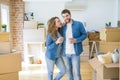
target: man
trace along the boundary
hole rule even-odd
[[[80,54],[81,54],[83,50],[82,46],[82,42],[87,36],[85,29],[82,23],[78,21],[76,21],[71,18],[71,14],[69,10],[68,9],[64,9],[61,13],[62,16],[65,22],[65,24],[62,28],[62,32],[63,36],[65,39],[64,39],[62,52],[64,63],[65,61],[66,71],[68,75],[68,79],[71,80],[81,80],[80,71]]]

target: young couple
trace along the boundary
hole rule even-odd
[[[64,75],[66,72],[68,76],[68,80],[81,80],[80,71],[80,54],[81,54],[83,50],[82,46],[82,42],[86,37],[87,35],[84,27],[82,23],[78,21],[76,21],[71,18],[71,14],[69,10],[68,9],[64,9],[61,13],[62,16],[65,22],[65,24],[63,25],[58,17],[53,17],[49,20],[48,25],[48,33],[46,43],[47,50],[46,51],[46,60],[48,72],[48,80],[60,80]],[[56,65],[60,71],[54,79],[53,79],[54,65],[55,63]]]

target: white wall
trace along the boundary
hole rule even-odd
[[[87,23],[87,28],[86,26],[87,30],[98,30],[103,27],[105,27],[105,23],[111,21],[112,22],[112,26],[115,27],[116,27],[117,23],[117,18],[118,20],[117,16],[118,18],[117,13],[117,9],[116,0],[89,0],[88,7],[88,9],[83,13],[87,16],[84,16],[85,19]]]
[[[88,6],[86,10],[80,11],[71,11],[72,14],[72,18],[78,20],[83,21],[81,22],[86,22],[86,28],[88,31],[93,30],[98,30],[103,27],[105,27],[105,23],[110,21],[112,22],[112,26],[115,27],[117,26],[118,16],[118,11],[117,0],[88,0]],[[34,12],[35,16],[35,20],[41,22],[45,22],[43,23],[47,24],[48,19],[53,16],[58,16],[62,20],[61,14],[61,10],[64,9],[64,2],[26,2],[25,5],[25,12]]]
[[[64,7],[64,2],[58,2],[60,3],[56,2],[26,2],[25,5],[25,12],[34,12],[35,16],[35,20],[41,22],[45,23],[46,25],[48,20],[49,19],[53,16],[56,16],[61,17],[60,12],[61,14],[61,11]]]
[[[120,0],[118,0],[118,19],[120,22]]]

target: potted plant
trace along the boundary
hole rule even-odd
[[[44,23],[38,23],[37,28],[37,29],[40,28],[44,27]]]
[[[111,22],[106,22],[108,23],[105,23],[106,28],[110,28],[111,26]]]
[[[6,24],[2,24],[1,27],[2,27],[2,31],[5,32],[6,32],[7,25]]]

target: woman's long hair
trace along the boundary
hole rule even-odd
[[[53,37],[56,41],[57,39],[57,31],[61,31],[59,29],[57,30],[55,25],[56,23],[55,24],[55,19],[60,19],[57,17],[52,17],[48,22],[48,34],[51,33],[52,39]]]

